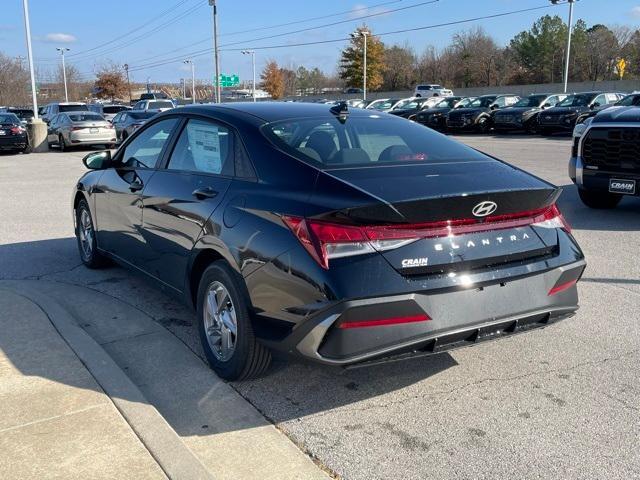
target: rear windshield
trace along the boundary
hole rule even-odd
[[[20,118],[32,118],[34,117],[33,110],[27,109],[11,109],[10,112],[16,115]]]
[[[7,123],[16,124],[20,123],[20,120],[16,115],[12,114],[0,114],[0,123],[9,124]]]
[[[541,103],[548,97],[544,96],[530,96],[520,100],[512,106],[517,107],[539,107]]]
[[[308,163],[323,169],[375,166],[393,164],[406,164],[486,160],[485,156],[470,148],[447,138],[423,126],[401,119],[373,114],[367,117],[349,117],[344,124],[333,118],[305,118],[274,122],[263,126],[262,131],[269,140],[282,150]]]
[[[77,104],[79,105],[59,105],[59,112],[84,111],[88,111],[89,109],[87,105],[81,104]]]
[[[104,118],[100,115],[93,113],[85,113],[87,114],[81,113],[77,113],[72,114],[68,114],[68,116],[73,122],[90,121],[104,121]]]
[[[108,114],[115,114],[121,112],[119,111],[127,110],[126,106],[117,105],[115,106],[103,106],[103,113]]]
[[[148,108],[150,109],[169,108],[173,108],[173,103],[170,101],[150,101],[149,104]]]
[[[496,99],[498,97],[494,97],[492,96],[490,97],[479,97],[473,100],[469,105],[469,107],[482,107],[486,108],[490,106]]]
[[[155,112],[148,112],[144,111],[146,112],[129,112],[128,115],[135,120],[139,120],[152,118],[157,113]]]

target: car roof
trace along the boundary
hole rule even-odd
[[[211,115],[217,113],[222,113],[227,114],[235,112],[247,114],[267,122],[271,122],[304,117],[319,117],[332,115],[330,109],[335,105],[297,102],[239,102],[224,104],[192,105],[183,107],[178,110],[181,113],[192,113],[204,115]],[[372,115],[371,110],[360,109],[356,108],[349,108],[350,115],[365,117]],[[164,112],[168,114],[171,112]]]

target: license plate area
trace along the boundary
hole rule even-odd
[[[94,134],[99,133],[99,129],[97,128],[90,128],[90,133]]]
[[[609,181],[609,192],[613,193],[629,195],[635,195],[636,191],[636,180],[620,179],[611,178]]]

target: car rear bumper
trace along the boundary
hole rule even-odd
[[[581,276],[586,264],[584,259],[573,263],[534,275],[490,285],[442,291],[427,291],[395,296],[341,301],[314,315],[300,325],[285,339],[271,347],[295,353],[310,360],[329,365],[344,366],[373,361],[395,355],[420,355],[438,352],[547,325],[553,322],[572,315],[578,307],[577,289],[574,282]],[[549,293],[560,285],[570,285],[555,294]],[[395,320],[388,323],[384,319]]]
[[[8,135],[6,136],[0,136],[0,150],[14,150],[21,149],[25,148],[28,144],[28,140],[26,135]]]
[[[69,136],[69,142],[75,145],[84,144],[92,145],[90,144],[96,144],[115,143],[116,139],[115,130],[113,130],[113,133],[87,134],[79,134],[71,133]]]
[[[606,170],[589,168],[589,166],[585,166],[582,157],[578,155],[570,158],[568,171],[570,179],[580,188],[593,191],[609,192],[611,179],[626,180],[634,180],[639,187],[640,185],[640,172],[634,171],[610,171]],[[637,196],[640,195],[640,188],[636,188],[634,192],[629,194]]]

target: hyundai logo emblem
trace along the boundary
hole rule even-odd
[[[494,213],[497,209],[497,203],[490,201],[483,201],[475,206],[472,210],[473,215],[477,217],[485,217]]]

